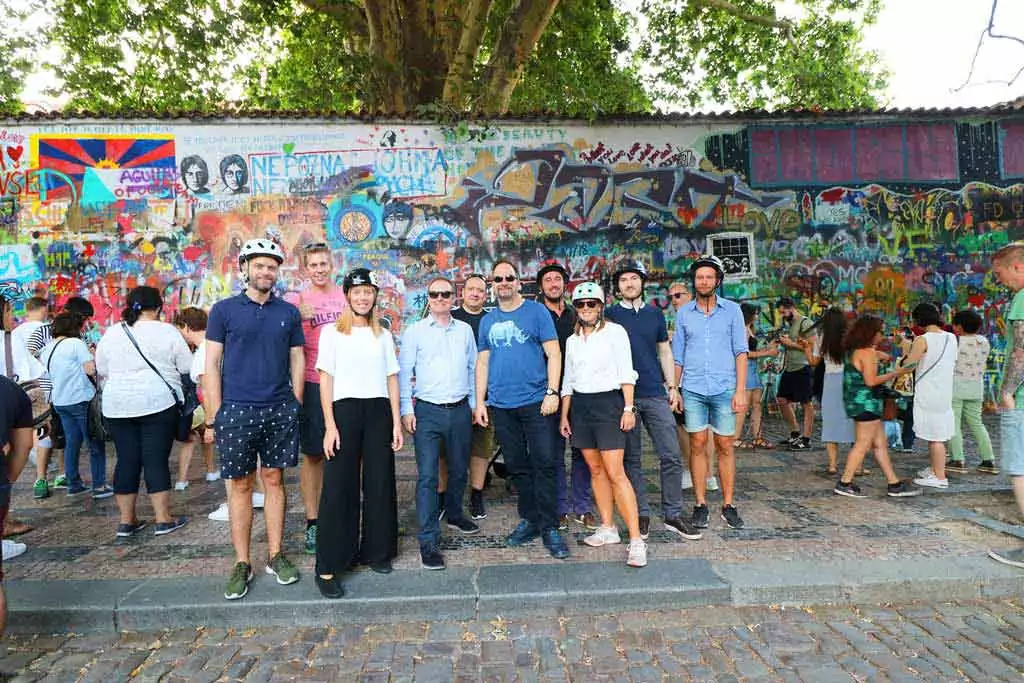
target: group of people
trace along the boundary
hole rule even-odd
[[[359,563],[389,574],[399,546],[394,454],[411,436],[417,465],[416,502],[420,559],[424,569],[445,569],[440,523],[459,534],[476,534],[487,515],[483,491],[495,442],[500,445],[520,519],[505,541],[514,548],[540,539],[554,559],[571,555],[562,533],[574,521],[589,530],[582,542],[593,547],[622,543],[613,513],[617,509],[627,530],[626,563],[645,567],[652,518],[641,462],[641,425],[647,430],[660,468],[662,528],[682,539],[699,540],[711,521],[707,492],[721,489],[720,517],[729,528],[744,528],[735,500],[735,450],[769,446],[759,430],[763,390],[757,359],[784,353],[778,400],[792,432],[784,444],[795,450],[810,448],[816,366],[824,365],[819,397],[831,471],[838,473],[838,443],[853,444],[834,489],[840,496],[864,496],[853,479],[871,449],[895,498],[921,493],[898,477],[888,457],[883,418],[887,382],[915,374],[914,432],[929,444],[930,466],[915,479],[918,486],[947,487],[946,471],[964,471],[959,415],[965,415],[981,446],[983,471],[997,471],[981,418],[981,379],[988,351],[976,312],[962,310],[953,320],[957,337],[943,329],[937,307],[921,303],[912,313],[921,333],[903,349],[902,364],[881,373],[882,320],[865,315],[848,325],[844,312],[830,308],[816,324],[799,314],[785,296],[777,305],[787,328],[763,345],[755,333],[757,308],[723,298],[724,265],[713,255],[700,256],[690,268],[690,281],[669,287],[675,310],[673,334],[661,309],[643,300],[648,274],[641,262],[624,262],[613,271],[614,304],[598,282],[581,282],[569,293],[569,273],[557,262],[546,263],[536,275],[537,301],[525,298],[519,268],[508,260],[495,261],[490,274],[466,277],[459,307],[455,282],[439,274],[427,282],[427,313],[396,341],[377,313],[380,285],[374,271],[355,267],[336,286],[329,247],[319,242],[302,248],[301,258],[311,286],[299,296],[283,298],[274,293],[284,255],[276,241],[256,238],[244,244],[237,259],[244,290],[204,311],[188,307],[165,324],[160,291],[143,285],[130,291],[121,322],[107,329],[93,351],[81,336],[93,309],[85,299],[70,298],[52,322],[45,322],[46,300],[29,299],[24,323],[6,338],[18,351],[4,374],[45,380],[66,441],[64,473],[53,482],[70,496],[115,497],[120,514],[116,535],[129,538],[148,526],[135,512],[142,478],[154,509],[154,534],[171,534],[187,522],[171,514],[170,455],[174,439],[185,440],[177,488],[186,488],[188,461],[195,446],[204,448],[207,481],[225,480],[235,562],[223,594],[228,600],[244,597],[254,576],[250,547],[255,498],[263,505],[269,546],[264,570],[284,586],[299,581],[299,571],[284,552],[285,469],[298,465],[306,524],[305,551],[316,556],[315,581],[324,597],[343,597],[343,574]],[[1012,345],[1000,403],[1008,408],[1024,379],[1024,304],[1016,300],[1009,317]],[[112,488],[106,480],[104,443],[90,426],[90,410],[98,391],[117,454]],[[1018,290],[1024,286],[1024,245],[996,254],[996,277]],[[36,444],[36,498],[51,495],[46,473],[51,444],[42,433]],[[1024,444],[1018,411],[1004,419],[1004,443]],[[78,474],[78,450],[89,443],[91,487]],[[7,476],[14,481],[23,443],[10,441]],[[1024,499],[1024,468],[1004,461]],[[683,492],[693,487],[693,511],[684,511]],[[183,416],[190,390],[200,407]],[[743,440],[743,423],[749,410],[752,439]],[[20,428],[24,415],[11,413],[11,428]],[[565,446],[571,447],[570,472],[565,471]],[[496,306],[484,310],[489,286]],[[803,406],[802,430],[792,408]],[[470,489],[468,512],[462,506],[467,483]],[[219,455],[219,471],[212,462],[214,444]]]

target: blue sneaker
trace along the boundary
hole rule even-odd
[[[506,538],[506,545],[510,547],[516,547],[524,545],[531,542],[539,537],[540,533],[536,526],[526,520],[521,520],[520,522],[510,535]]]
[[[81,483],[71,483],[67,489],[67,496],[70,497],[79,495],[85,493],[90,490],[90,489],[85,486]]]
[[[556,528],[549,528],[543,532],[542,536],[544,545],[555,559],[567,559],[570,555],[569,549],[565,543],[562,536]]]

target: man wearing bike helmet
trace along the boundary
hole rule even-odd
[[[265,515],[269,560],[264,570],[284,586],[299,581],[299,572],[282,551],[286,501],[283,468],[297,466],[299,450],[299,414],[303,394],[305,370],[304,339],[299,309],[272,293],[284,258],[280,247],[269,239],[253,239],[243,245],[238,261],[245,290],[240,294],[217,302],[210,311],[206,335],[207,347],[203,391],[208,405],[207,430],[213,430],[221,461],[221,473],[227,484],[230,526],[237,560],[223,595],[229,600],[244,597],[253,576],[250,554],[252,519],[252,493],[258,456],[265,490]]]
[[[650,514],[641,462],[641,443],[640,424],[645,425],[659,459],[662,505],[665,529],[685,539],[698,540],[702,535],[683,515],[682,482],[683,469],[673,410],[678,410],[680,398],[677,387],[665,316],[660,309],[643,301],[647,271],[642,263],[632,260],[619,264],[611,279],[621,298],[620,304],[608,307],[605,318],[624,327],[629,337],[634,369],[638,375],[634,392],[634,402],[638,425],[628,433],[625,451],[625,468],[637,497],[640,531],[644,541],[649,537]]]
[[[572,447],[571,486],[567,486],[564,461],[565,438],[559,435],[556,447],[556,470],[558,493],[559,528],[567,531],[570,514],[573,520],[589,529],[596,529],[597,522],[590,510],[592,493],[590,471],[579,449]],[[554,322],[563,359],[568,338],[574,333],[577,317],[573,308],[565,305],[565,295],[570,273],[560,264],[553,261],[542,266],[537,273],[538,299],[549,311]],[[563,362],[560,385],[565,373]],[[570,507],[570,494],[572,499]]]
[[[719,476],[723,498],[722,518],[731,528],[740,529],[744,524],[733,504],[735,472],[733,443],[737,414],[746,408],[747,338],[745,324],[739,305],[716,294],[724,279],[724,266],[715,255],[705,255],[698,258],[690,268],[696,298],[678,311],[672,347],[676,367],[675,376],[682,386],[685,423],[691,439],[692,472],[696,501],[692,521],[697,528],[707,528],[710,517],[706,500],[708,460],[706,450],[709,428],[713,433],[718,455]]]

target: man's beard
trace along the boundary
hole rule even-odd
[[[553,298],[545,293],[544,297],[546,301],[553,304],[562,302],[564,296],[564,292],[558,296]]]

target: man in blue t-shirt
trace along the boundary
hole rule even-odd
[[[641,422],[646,428],[659,459],[664,528],[682,538],[698,541],[703,535],[682,514],[682,460],[672,411],[680,408],[680,397],[674,380],[675,373],[664,313],[658,308],[643,302],[643,292],[648,273],[642,263],[630,261],[618,266],[612,278],[621,299],[620,304],[609,306],[606,311],[607,319],[624,326],[629,337],[634,368],[638,375],[634,392],[634,409],[637,415],[637,426],[628,434],[624,459],[625,468],[637,498],[642,539],[648,539],[650,526],[650,511],[641,463]]]
[[[553,558],[566,559],[570,553],[558,530],[555,448],[560,401],[558,391],[561,368],[561,356],[556,331],[550,315],[543,305],[523,299],[517,269],[510,262],[502,260],[493,264],[492,279],[498,306],[484,316],[480,324],[476,373],[476,398],[475,421],[484,427],[493,415],[496,436],[502,448],[511,479],[518,493],[518,510],[521,520],[506,542],[511,547],[521,546],[540,536]]]
[[[299,450],[299,418],[305,374],[304,339],[299,309],[272,294],[284,256],[279,246],[269,239],[253,239],[244,244],[238,261],[247,287],[243,293],[216,303],[211,309],[206,334],[206,365],[203,380],[204,399],[208,407],[207,429],[214,430],[221,461],[221,473],[227,484],[230,526],[237,560],[224,594],[228,600],[244,597],[253,576],[250,555],[252,516],[252,491],[258,459],[262,465],[261,478],[265,487],[265,516],[269,556],[266,572],[275,576],[279,584],[286,585],[299,581],[299,572],[281,551],[286,503],[283,469],[297,465]]]

